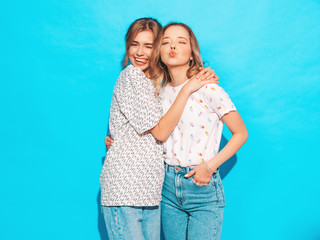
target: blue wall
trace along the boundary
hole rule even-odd
[[[130,23],[137,18],[147,16],[155,17],[163,24],[173,21],[180,21],[190,25],[198,38],[204,59],[220,76],[221,85],[229,94],[243,117],[249,131],[249,140],[233,159],[235,163],[224,179],[227,205],[224,217],[223,240],[243,239],[248,240],[278,239],[283,240],[320,240],[320,197],[319,150],[320,44],[320,2],[315,0],[219,1],[160,1],[156,2],[136,1],[46,1],[14,1],[3,3],[0,12],[1,25],[0,104],[1,108],[0,129],[0,193],[0,239],[99,239],[105,235],[98,212],[99,178],[105,149],[103,140],[106,133],[112,89],[121,69],[120,63],[124,54],[124,36]],[[231,135],[225,127],[224,136],[228,139]]]

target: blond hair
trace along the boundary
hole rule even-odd
[[[161,59],[160,50],[162,43],[162,39],[165,32],[169,27],[174,26],[180,26],[186,29],[189,35],[191,48],[191,53],[192,59],[189,63],[189,68],[186,74],[189,79],[196,75],[199,71],[199,67],[203,67],[203,62],[201,57],[199,45],[197,40],[193,32],[190,27],[185,24],[181,23],[174,22],[168,24],[162,29],[157,38],[154,44],[154,49],[150,64],[151,68],[150,73],[150,78],[154,83],[156,88],[155,95],[158,95],[162,86],[164,86],[172,81],[167,68]]]
[[[157,39],[158,35],[162,28],[161,24],[155,19],[151,18],[139,18],[132,23],[128,29],[128,30],[125,36],[126,46],[126,54],[122,62],[122,66],[125,67],[128,65],[129,59],[129,49],[134,39],[137,35],[138,33],[143,31],[148,30],[152,31],[154,35],[154,39]]]

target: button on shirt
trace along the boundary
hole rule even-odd
[[[166,163],[173,166],[192,167],[196,166],[213,158],[218,153],[223,127],[222,117],[231,111],[235,111],[236,109],[226,92],[221,87],[216,84],[209,84],[190,95],[180,120],[176,127],[168,139],[164,144],[164,158]],[[163,88],[160,94],[164,113],[167,112],[173,103],[185,83],[179,86],[173,87],[168,84]]]
[[[101,204],[104,206],[154,206],[159,205],[164,174],[162,152],[163,154],[163,147],[161,143],[157,142],[149,130],[156,126],[162,116],[162,110],[160,102],[154,95],[154,86],[151,82],[140,69],[129,65],[121,73],[115,85],[111,104],[109,126],[111,135],[114,140],[114,142],[107,154],[100,177],[101,189]]]

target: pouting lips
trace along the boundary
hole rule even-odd
[[[172,51],[170,51],[169,54],[170,57],[174,57],[176,54],[176,52]]]

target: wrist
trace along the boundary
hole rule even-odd
[[[182,94],[184,94],[188,96],[191,95],[192,92],[188,85],[189,84],[187,84],[183,86],[180,92],[182,92]]]
[[[205,162],[208,168],[212,169],[212,171],[216,172],[219,167],[216,163],[215,160],[214,162],[212,158],[211,160],[210,160],[206,162]]]
[[[212,169],[206,162],[202,163],[206,166],[207,172],[211,174],[211,175],[216,173],[216,169]]]

